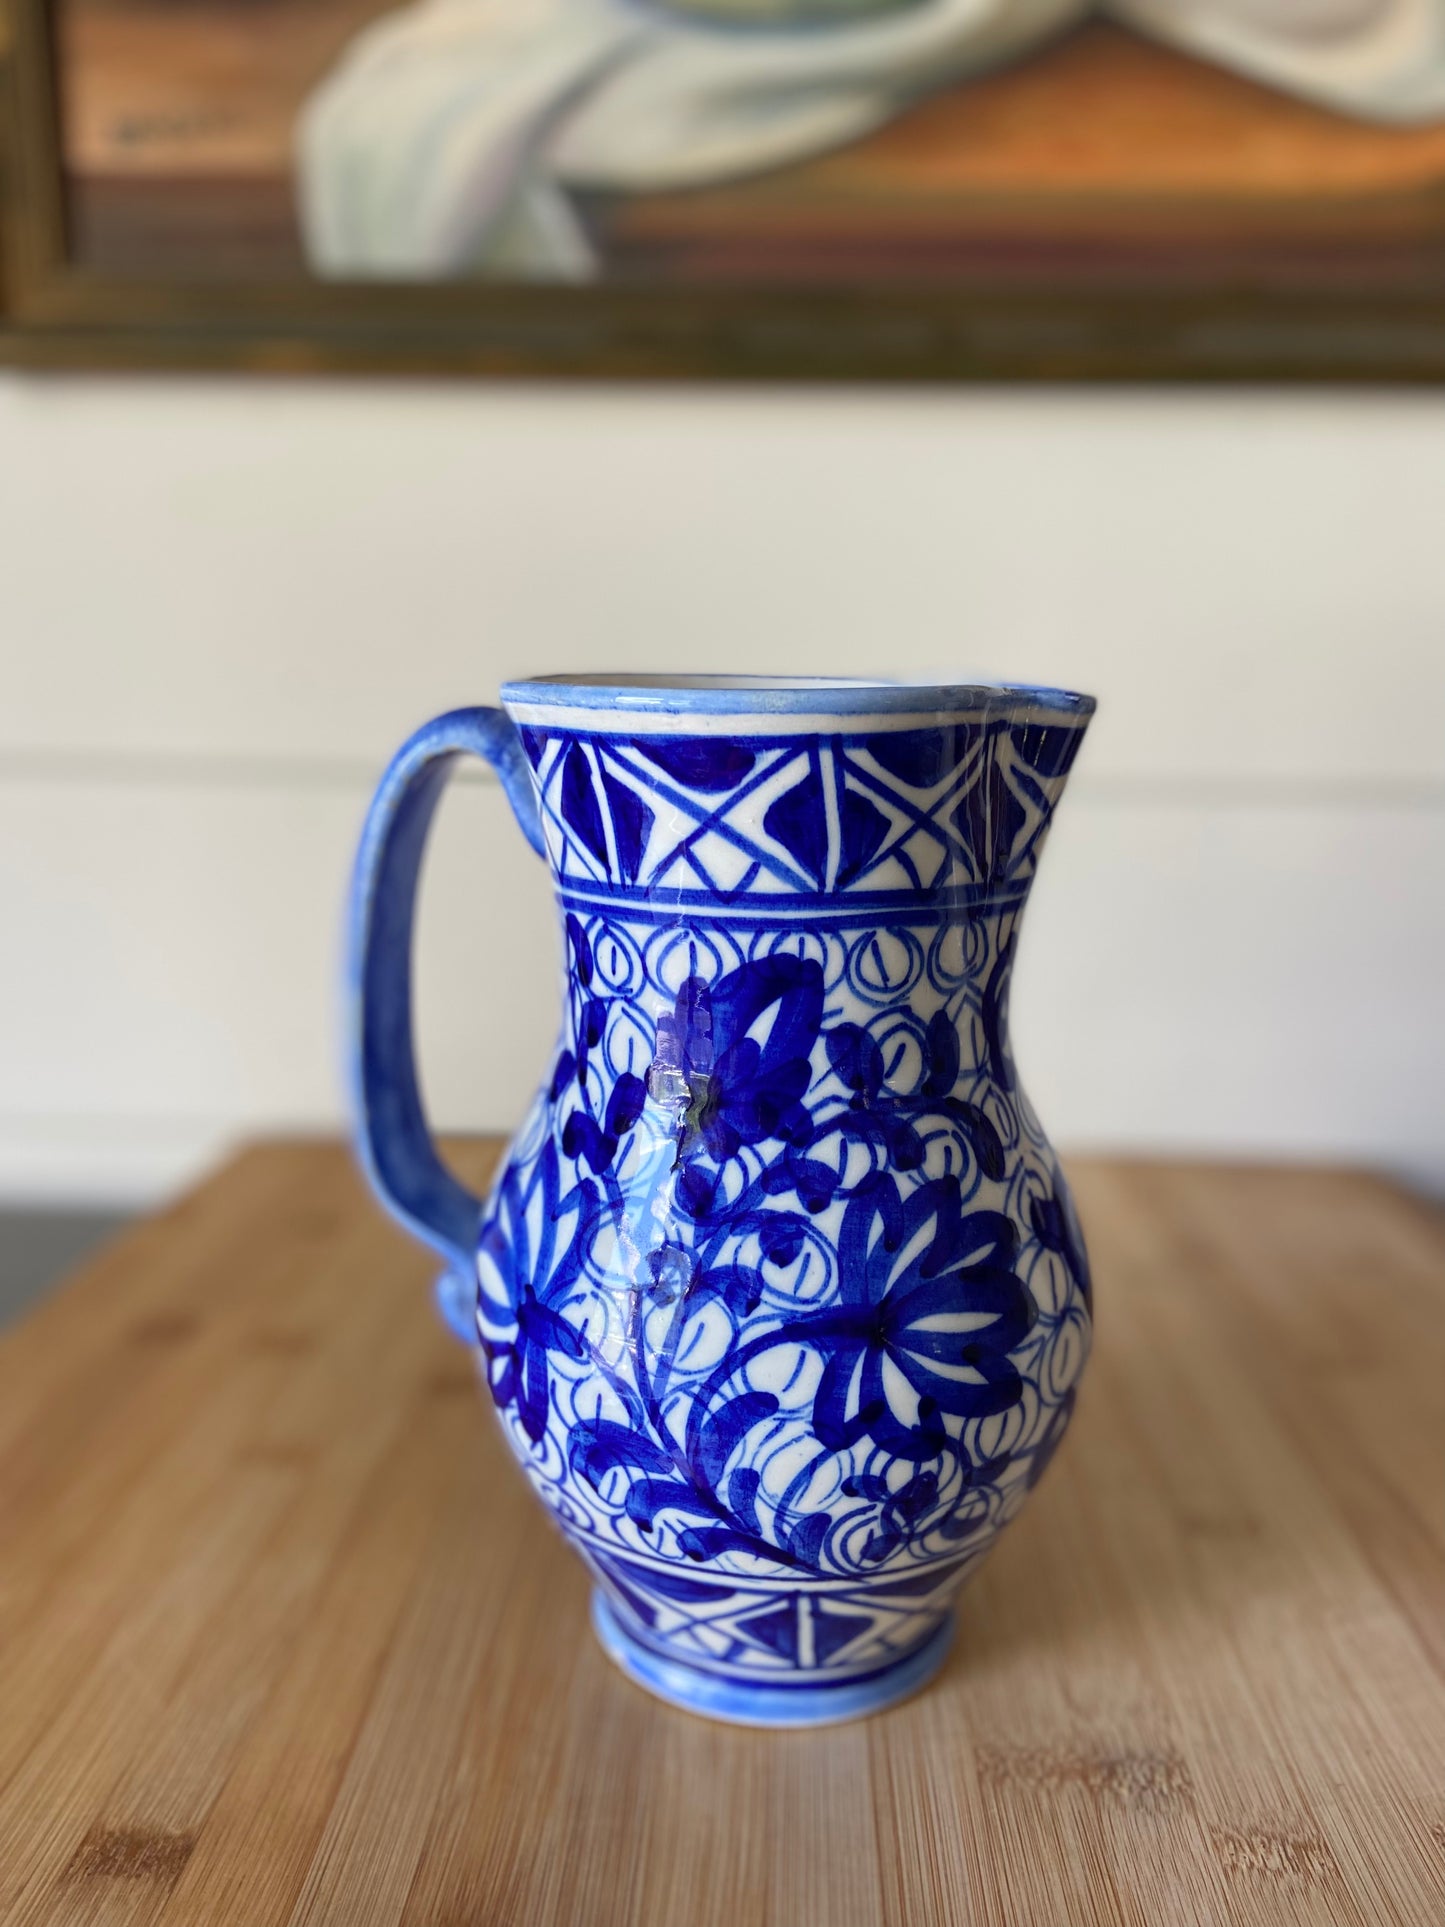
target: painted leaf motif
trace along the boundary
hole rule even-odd
[[[565,822],[605,871],[608,865],[607,843],[601,810],[593,783],[592,772],[581,744],[573,743],[566,753],[563,765],[561,787],[561,813]]]
[[[761,1481],[759,1472],[753,1467],[739,1466],[730,1474],[728,1482],[728,1502],[731,1510],[747,1530],[755,1534],[762,1533],[757,1511],[757,1499]]]
[[[681,738],[639,738],[632,743],[633,749],[684,787],[708,793],[717,793],[732,789],[744,781],[753,769],[756,759],[755,751],[727,737]]]
[[[878,1095],[883,1081],[884,1068],[881,1050],[872,1037],[856,1023],[843,1023],[826,1033],[826,1046],[830,1062],[860,1105],[871,1105]]]
[[[565,921],[565,930],[571,958],[572,971],[579,985],[585,990],[591,985],[593,974],[593,962],[590,942],[580,920],[569,911]]]
[[[838,887],[845,887],[857,879],[873,860],[888,835],[889,819],[867,798],[852,789],[844,791],[840,804],[840,860],[836,880]]]
[[[568,1440],[569,1462],[593,1487],[599,1487],[607,1472],[620,1468],[655,1475],[667,1473],[672,1467],[668,1455],[650,1439],[620,1423],[595,1419],[572,1427]]]
[[[1014,844],[1027,819],[1027,811],[1011,789],[998,762],[991,758],[978,780],[969,786],[951,819],[959,835],[972,854],[979,882],[989,883],[1007,876]]]
[[[961,1057],[958,1033],[945,1008],[939,1008],[930,1019],[926,1033],[925,1054],[927,1068],[923,1088],[927,1096],[947,1096],[952,1090],[960,1075]]]
[[[810,773],[804,780],[772,803],[764,818],[764,828],[767,834],[785,848],[811,880],[819,884],[823,879],[827,854],[827,818],[821,783],[815,771]]]
[[[602,780],[610,811],[619,869],[623,880],[630,883],[637,879],[654,819],[653,812],[637,793],[603,767]]]
[[[915,790],[932,790],[951,772],[961,757],[954,731],[932,728],[921,730],[904,730],[876,734],[866,740],[865,749],[878,764],[899,782]]]
[[[623,1072],[616,1081],[608,1101],[605,1117],[605,1130],[615,1139],[620,1139],[631,1130],[641,1116],[647,1100],[647,1090],[643,1080],[632,1072]]]
[[[1015,760],[1046,778],[1059,779],[1068,774],[1082,744],[1083,731],[1075,727],[1043,724],[1023,724],[1015,727],[1012,733]]]
[[[705,1484],[716,1487],[721,1481],[728,1461],[743,1439],[756,1423],[773,1415],[778,1410],[778,1399],[773,1393],[747,1392],[731,1399],[712,1412],[702,1415],[690,1447],[690,1455],[695,1471]]]

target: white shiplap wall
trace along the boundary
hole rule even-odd
[[[339,1114],[334,989],[344,876],[372,777],[399,735],[434,709],[491,697],[503,675],[531,669],[677,666],[956,674],[969,668],[1093,688],[1103,704],[1045,862],[1016,989],[1018,1050],[1037,1102],[1061,1142],[1358,1157],[1445,1176],[1445,396],[999,393],[817,394],[6,378],[0,397],[0,1193],[146,1196],[245,1130],[333,1125]],[[422,1046],[436,1114],[448,1123],[507,1125],[525,1101],[555,1023],[548,888],[490,784],[461,787],[443,815],[424,908]]]

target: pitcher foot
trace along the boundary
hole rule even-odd
[[[622,1628],[603,1594],[593,1590],[591,1614],[594,1630],[605,1652],[629,1678],[655,1696],[695,1714],[728,1723],[768,1728],[801,1728],[839,1723],[873,1714],[915,1693],[935,1675],[948,1653],[953,1627],[950,1616],[917,1648],[889,1666],[867,1676],[833,1683],[743,1684],[715,1676],[683,1661],[668,1658],[638,1641]]]

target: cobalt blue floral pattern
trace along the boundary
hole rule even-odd
[[[1058,1447],[1089,1346],[1091,1295],[1085,1250],[1063,1175],[1016,1079],[1007,1036],[1008,986],[1020,916],[1052,811],[1083,733],[1078,719],[982,718],[908,728],[718,735],[559,727],[539,708],[520,717],[566,929],[567,1011],[557,1057],[487,1206],[479,1256],[479,1325],[488,1382],[517,1456],[597,1579],[628,1640],[727,1681],[804,1685],[871,1678],[921,1646]]]

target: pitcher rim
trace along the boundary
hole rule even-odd
[[[889,679],[628,672],[583,672],[546,675],[508,681],[501,689],[502,702],[530,707],[608,711],[646,715],[827,715],[1000,713],[1015,708],[1046,712],[1064,718],[1086,721],[1097,709],[1094,696],[1047,684],[981,681],[912,683]]]

